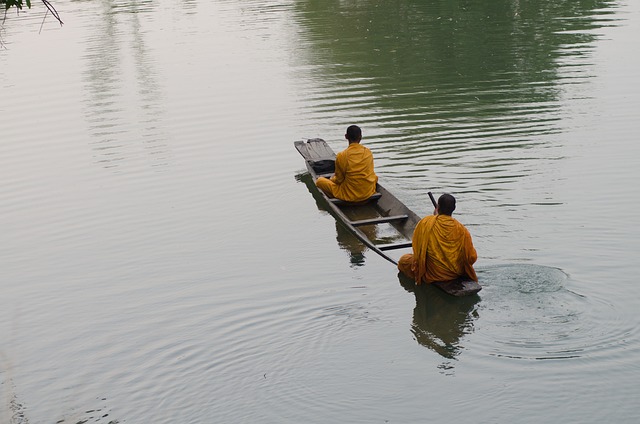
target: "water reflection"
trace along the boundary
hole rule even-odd
[[[351,265],[354,266],[361,266],[365,264],[365,253],[368,249],[358,238],[339,222],[336,220],[335,224],[336,228],[336,239],[340,248],[348,253]],[[317,189],[310,174],[304,173],[295,176],[296,180],[305,184],[308,190],[313,195],[318,210],[332,214],[324,199]],[[360,228],[370,239],[376,239],[376,226],[364,226]]]
[[[616,23],[612,15],[617,2],[608,0],[520,2],[516,0],[488,1],[462,3],[439,0],[420,2],[403,0],[396,2],[328,2],[306,1],[296,2],[294,16],[301,28],[302,45],[306,51],[305,62],[309,75],[301,88],[306,96],[305,115],[340,125],[347,121],[356,121],[370,128],[368,140],[386,174],[418,179],[435,172],[442,174],[437,184],[457,192],[468,191],[471,177],[480,177],[488,192],[506,188],[521,178],[537,173],[541,162],[553,163],[562,157],[557,134],[562,130],[558,124],[565,116],[561,83],[581,84],[590,80],[590,52],[598,35],[595,29]],[[449,176],[453,167],[457,174]]]
[[[367,249],[365,245],[347,229],[336,220],[336,238],[341,249],[345,250],[349,255],[350,262],[352,266],[361,266],[365,264],[365,252]],[[316,204],[320,207],[318,203]]]
[[[462,338],[474,330],[474,321],[479,317],[477,307],[480,297],[477,295],[459,298],[449,295],[434,287],[427,285],[415,285],[415,282],[402,274],[398,274],[399,281],[403,288],[409,292],[414,293],[416,299],[411,330],[417,342],[421,345],[433,350],[447,360],[453,360],[460,354],[463,348],[461,344]],[[341,249],[348,252],[350,260],[352,266],[362,266],[365,262],[365,253],[368,249],[360,240],[336,220],[336,238]],[[309,173],[296,174],[296,180],[305,184],[315,200],[318,209],[330,213],[323,198],[316,188],[312,178]],[[439,367],[446,373],[450,373],[453,368],[450,362],[445,362]],[[375,226],[361,227],[365,232],[367,228],[373,232],[369,236],[375,238]]]
[[[544,0],[535,4],[510,0],[458,4],[443,0],[418,2],[404,1],[382,4],[378,2],[297,2],[297,17],[306,33],[306,39],[316,51],[312,58],[322,64],[336,64],[313,69],[327,76],[341,76],[329,79],[332,84],[343,81],[339,88],[349,90],[340,97],[347,100],[354,91],[349,89],[355,79],[361,83],[354,89],[370,100],[366,108],[383,107],[387,110],[414,111],[421,113],[404,115],[407,120],[424,119],[422,106],[442,117],[458,114],[450,105],[466,104],[465,110],[482,115],[495,115],[510,111],[518,118],[517,104],[553,102],[560,92],[554,85],[562,63],[559,59],[568,54],[583,55],[597,36],[591,30],[612,23],[607,18],[614,13],[610,8],[617,3],[611,0],[569,1]],[[584,49],[565,49],[584,44]],[[396,119],[397,124],[407,124]]]
[[[464,336],[474,331],[474,321],[479,318],[477,306],[480,299],[478,295],[463,297],[453,297],[436,288],[429,285],[416,285],[414,281],[399,273],[398,277],[401,285],[405,290],[414,294],[416,299],[416,305],[414,309],[411,330],[417,342],[439,354],[446,359],[455,359],[463,349],[461,342]]]
[[[120,2],[112,0],[102,0],[97,16],[91,20],[91,27],[94,33],[86,43],[86,63],[85,80],[87,96],[85,114],[93,136],[91,142],[98,163],[107,168],[117,167],[126,160],[141,155],[154,166],[166,165],[168,158],[168,148],[161,124],[163,115],[162,92],[147,45],[141,20],[144,15],[154,11],[154,2]],[[123,70],[130,58],[133,62],[135,81],[127,81],[128,73]],[[130,39],[129,49],[123,44]]]

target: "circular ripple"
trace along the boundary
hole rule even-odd
[[[630,321],[619,314],[613,305],[597,298],[583,296],[568,289],[569,277],[559,269],[534,265],[514,265],[485,268],[478,273],[483,284],[482,301],[478,309],[479,318],[476,323],[476,333],[487,354],[496,357],[530,360],[539,360],[580,358],[604,355],[612,357],[624,350],[626,342],[636,330],[630,325]]]

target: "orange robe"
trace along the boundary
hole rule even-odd
[[[365,200],[375,193],[378,178],[374,171],[374,165],[373,156],[370,150],[359,143],[351,143],[346,149],[336,155],[335,168],[335,174],[329,179],[323,177],[317,178],[316,185],[326,193],[332,197],[351,202],[357,202]]]
[[[398,263],[398,267],[404,274],[414,278],[417,284],[453,280],[460,277],[467,277],[475,281],[479,280],[472,265],[477,261],[477,254],[472,242],[471,236],[468,230],[455,219],[447,215],[432,215],[424,218],[419,222],[415,229],[412,241],[413,247],[413,254],[402,255]]]

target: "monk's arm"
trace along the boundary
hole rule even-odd
[[[475,263],[477,259],[477,253],[473,245],[472,239],[470,234],[467,230],[465,237],[465,250],[467,258],[467,262],[471,265]]]
[[[414,259],[418,257],[420,249],[420,245],[422,241],[421,238],[422,229],[423,223],[421,219],[416,226],[412,237],[412,247],[414,258]]]
[[[345,159],[344,154],[338,153],[335,163],[335,174],[331,177],[331,181],[338,185],[343,183],[344,180],[346,164],[345,163]]]

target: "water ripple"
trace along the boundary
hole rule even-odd
[[[494,357],[525,360],[550,360],[620,356],[626,347],[626,340],[638,337],[638,332],[625,317],[616,312],[615,306],[603,299],[583,296],[571,290],[566,286],[574,286],[568,276],[558,269],[532,265],[493,266],[482,270],[480,276],[484,284],[483,301],[478,312],[481,317],[477,324],[483,337],[479,341],[483,353]]]

